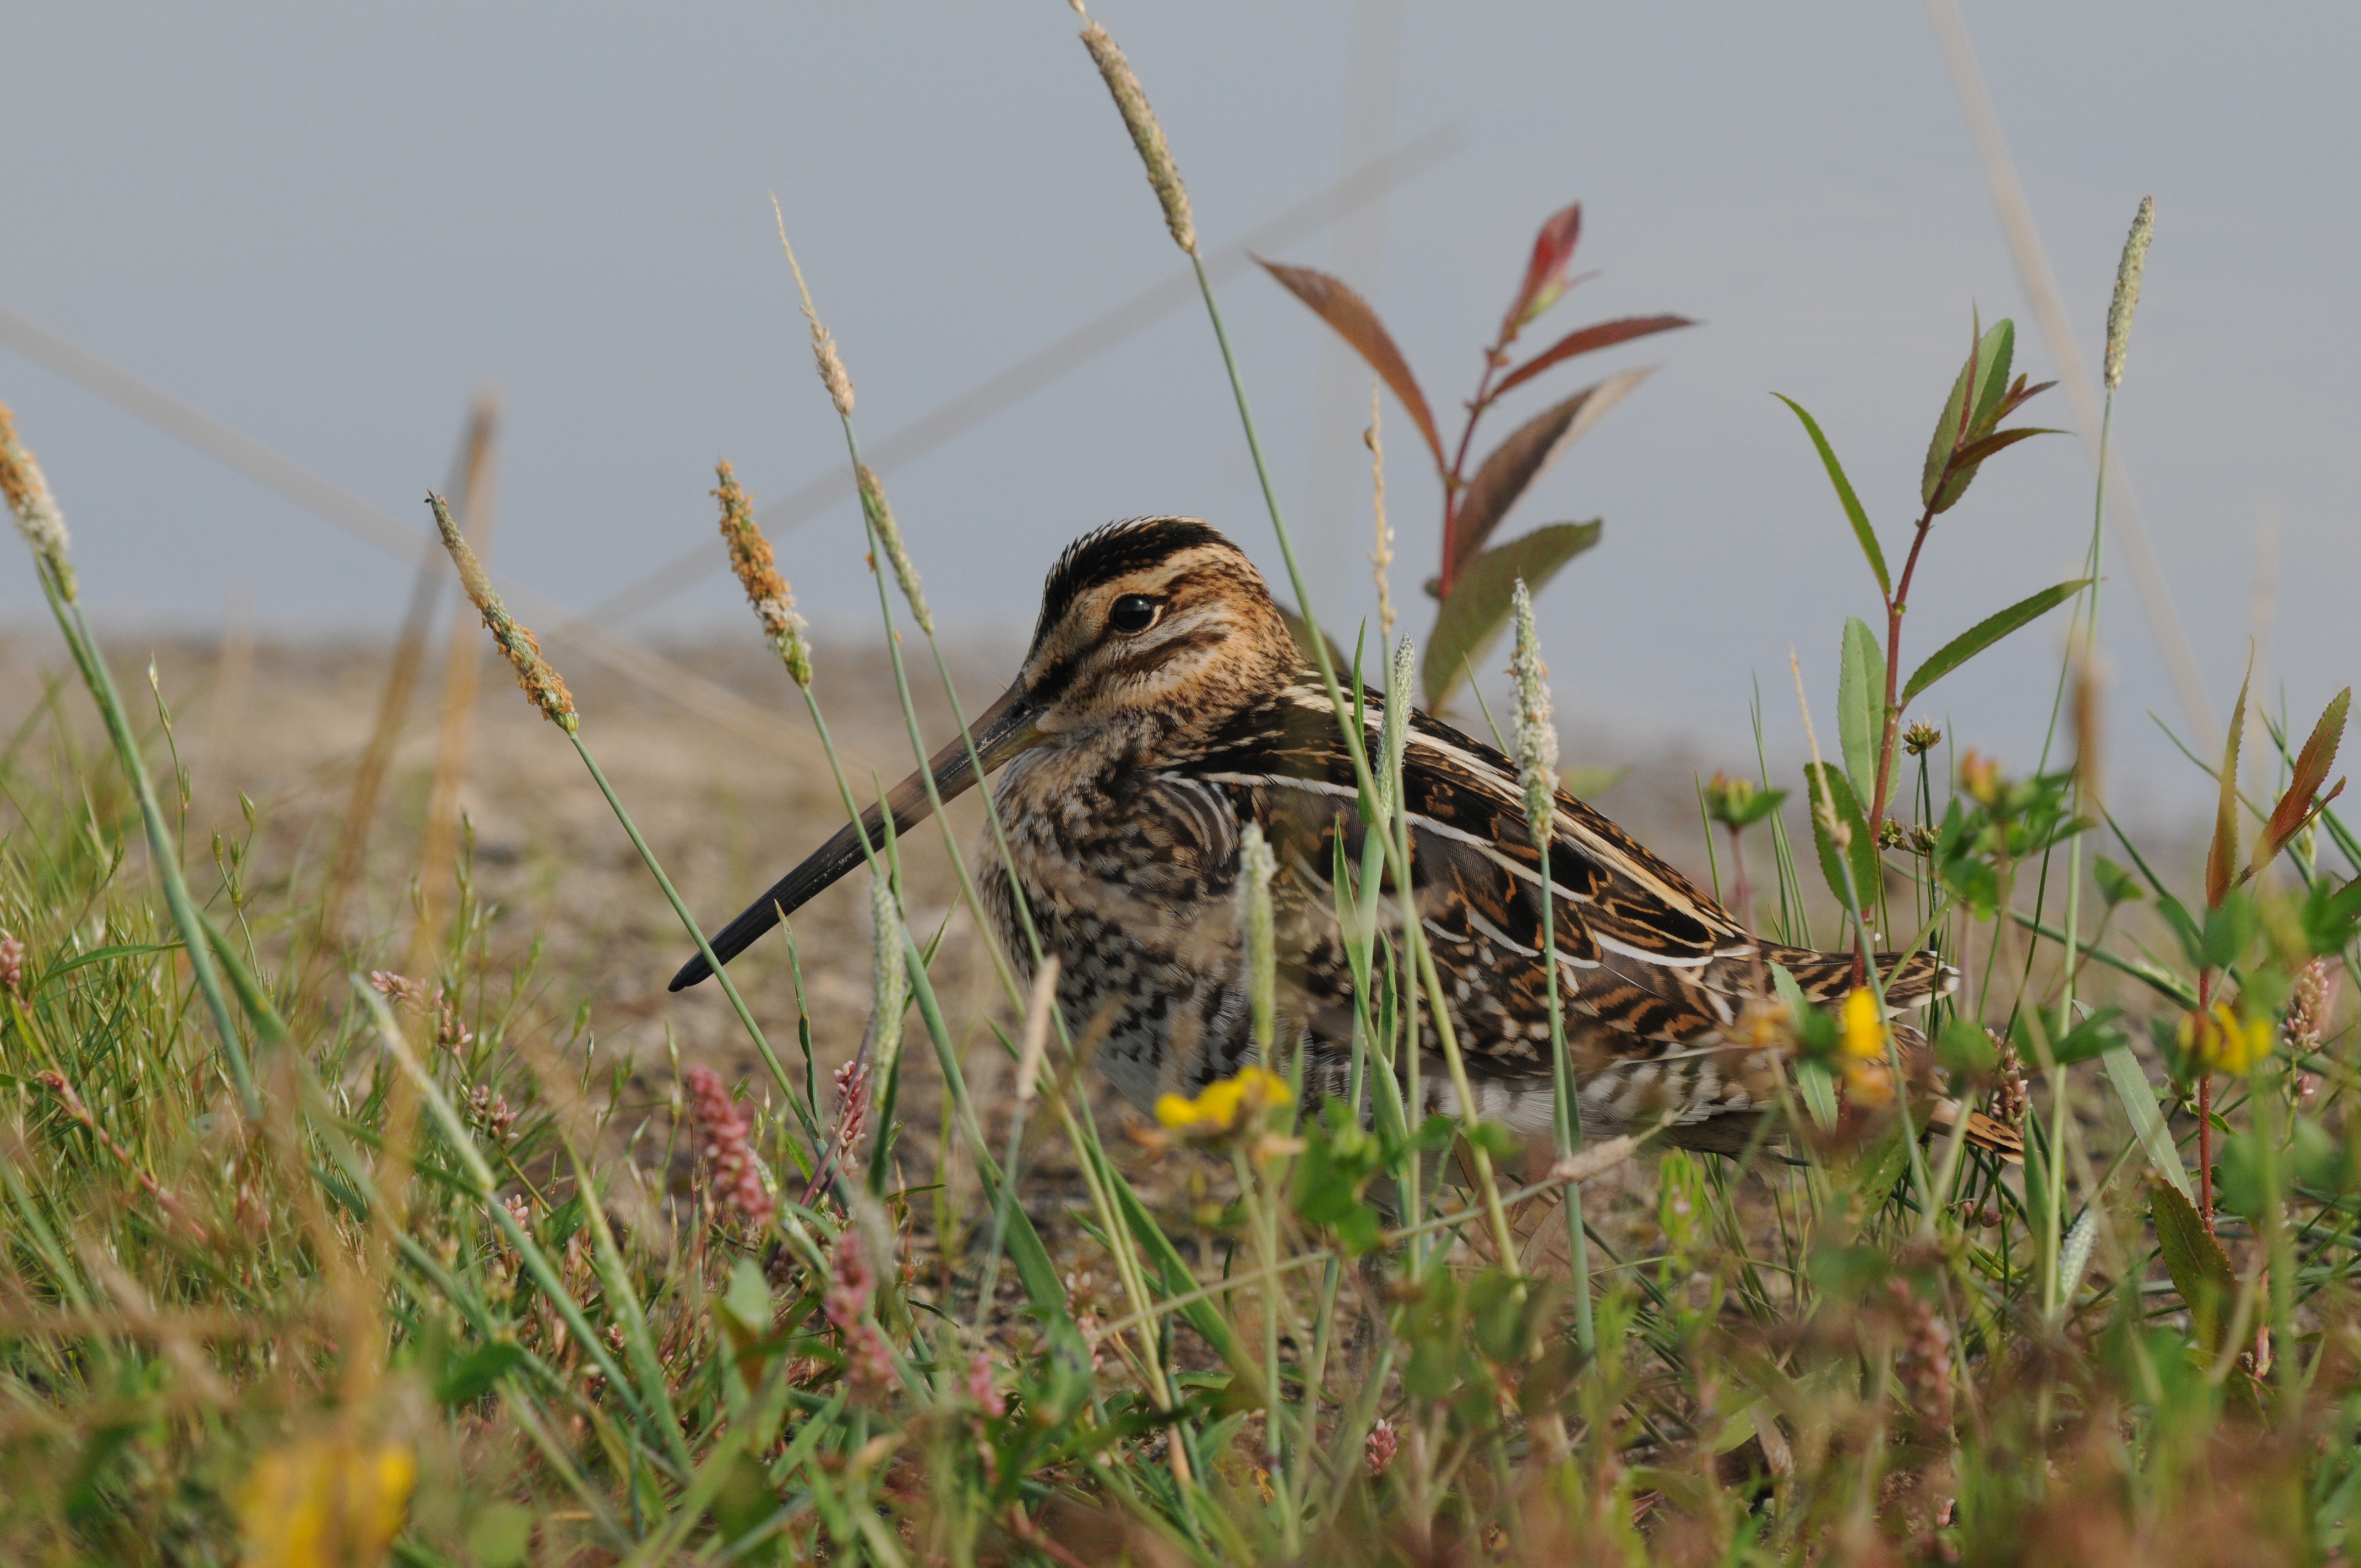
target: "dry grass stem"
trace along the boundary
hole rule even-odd
[[[2076,743],[2075,765],[2079,788],[2085,802],[2095,807],[2102,799],[2102,731],[2103,698],[2097,652],[2086,636],[2077,641],[2071,652],[2073,670],[2072,721]]]
[[[1378,599],[1381,641],[1391,641],[1396,615],[1390,594],[1389,571],[1395,556],[1391,546],[1394,535],[1386,517],[1384,460],[1380,422],[1382,381],[1372,380],[1371,420],[1363,438],[1371,454],[1375,539],[1370,556]]]
[[[1028,1000],[1015,1091],[1018,1105],[1029,1105],[1035,1098],[1051,1030],[1060,968],[1058,957],[1047,956],[1035,978]]]

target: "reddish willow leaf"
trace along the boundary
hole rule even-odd
[[[1519,428],[1487,457],[1463,493],[1452,519],[1445,543],[1445,582],[1453,585],[1529,485],[1651,371],[1643,368],[1624,372],[1557,404]]]
[[[1566,275],[1579,236],[1581,207],[1578,203],[1565,207],[1547,219],[1538,231],[1526,275],[1504,318],[1499,339],[1504,345],[1514,338],[1522,326],[1547,310],[1566,289]]]
[[[2312,815],[2312,805],[2335,760],[2351,697],[2349,685],[2330,702],[2295,761],[2290,784],[2274,809],[2257,842],[2250,867],[2259,873]]]
[[[1516,582],[1521,578],[1532,592],[1539,592],[1568,560],[1597,544],[1603,524],[1595,521],[1550,524],[1470,559],[1440,609],[1424,653],[1424,682],[1429,709],[1440,711],[1506,624]]]
[[[1565,359],[1659,332],[1697,324],[1692,318],[1668,314],[1653,316],[1625,318],[1592,324],[1571,333],[1509,374],[1492,391],[1497,398]]]
[[[1424,396],[1397,345],[1366,301],[1341,280],[1312,269],[1276,263],[1257,258],[1261,266],[1348,342],[1396,395],[1422,433],[1440,471],[1446,467],[1435,423]]]
[[[2214,834],[2209,849],[2205,877],[2208,907],[2219,907],[2230,888],[2236,859],[2237,784],[2240,748],[2252,670],[2251,655],[2246,676],[2242,684],[2226,735],[2224,757],[2219,776],[2220,794]]]

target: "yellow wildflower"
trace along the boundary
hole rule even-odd
[[[1188,1138],[1212,1140],[1257,1118],[1264,1109],[1284,1107],[1293,1101],[1286,1080],[1260,1068],[1248,1067],[1235,1077],[1212,1083],[1192,1100],[1169,1093],[1160,1097],[1154,1107],[1157,1119],[1166,1127]]]
[[[1730,1035],[1732,1041],[1758,1050],[1784,1050],[1795,1043],[1795,1020],[1785,1003],[1775,999],[1757,997],[1746,1003]]]
[[[1861,1060],[1880,1059],[1885,1056],[1888,1036],[1876,996],[1867,988],[1857,988],[1849,994],[1842,1010],[1841,1048],[1847,1057]]]
[[[294,1442],[262,1455],[239,1494],[236,1507],[245,1547],[241,1568],[328,1568],[332,1564],[379,1563],[401,1528],[415,1478],[415,1459],[409,1448],[393,1444],[368,1447],[340,1439]]]
[[[1882,1107],[1892,1103],[1894,1098],[1894,1077],[1888,1065],[1881,1060],[1854,1059],[1846,1062],[1844,1069],[1845,1095],[1850,1102],[1865,1107]]]
[[[2204,1071],[2217,1071],[2241,1076],[2252,1072],[2273,1050],[2277,1033],[2269,1018],[2240,1021],[2228,1003],[2217,1002],[2201,1027],[2198,1014],[2185,1015],[2178,1029],[2181,1047]]]

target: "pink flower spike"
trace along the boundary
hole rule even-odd
[[[763,1184],[759,1167],[750,1146],[748,1124],[717,1073],[701,1066],[689,1068],[684,1075],[704,1153],[711,1163],[714,1192],[751,1224],[767,1224],[775,1212],[775,1201]]]
[[[966,1392],[989,1418],[997,1419],[1006,1414],[1006,1400],[994,1385],[993,1362],[985,1352],[978,1351],[972,1358],[966,1376]]]

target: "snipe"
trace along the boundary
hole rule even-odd
[[[1005,948],[1021,967],[1030,959],[1010,889],[1020,885],[1045,951],[1060,958],[1059,1004],[1118,1089],[1144,1110],[1164,1091],[1190,1093],[1245,1065],[1250,1033],[1235,899],[1242,828],[1258,823],[1274,849],[1284,1014],[1307,1041],[1306,1082],[1314,1092],[1341,1090],[1349,1050],[1352,983],[1330,883],[1338,836],[1357,864],[1362,833],[1354,773],[1325,686],[1303,661],[1257,570],[1222,533],[1194,519],[1156,518],[1109,524],[1072,543],[1049,574],[1029,652],[1009,690],[928,764],[943,798],[976,781],[968,746],[990,773],[1009,859],[989,858],[981,887]],[[1562,1001],[1586,1130],[1598,1135],[1671,1119],[1668,1136],[1697,1147],[1739,1148],[1779,1097],[1780,1055],[1742,1036],[1772,961],[1784,966],[1815,1001],[1839,997],[1852,984],[1852,958],[1766,943],[1603,816],[1561,791],[1550,853]],[[1411,714],[1403,779],[1416,900],[1451,1005],[1479,1113],[1536,1136],[1550,1128],[1552,1069],[1540,927],[1541,874],[1513,765],[1497,751],[1422,713]],[[724,962],[863,860],[851,824],[719,931],[710,946]],[[1880,960],[1890,1003],[1909,1007],[1949,991],[1956,973],[1925,954]],[[900,832],[928,812],[924,777],[915,773],[888,797]],[[1422,1073],[1433,1110],[1456,1111],[1445,1074]],[[1368,692],[1366,720],[1373,753],[1386,698]],[[711,972],[698,956],[670,981],[677,992]],[[2011,1141],[2004,1129],[1976,1116],[1971,1136]],[[882,843],[880,809],[872,807],[862,829]]]

